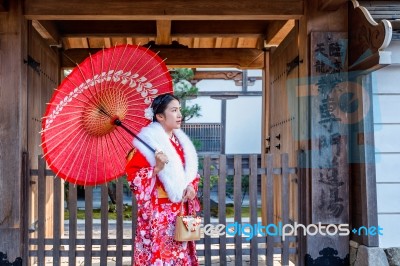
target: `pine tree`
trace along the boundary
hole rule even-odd
[[[198,117],[201,116],[200,112],[201,108],[198,104],[194,104],[190,106],[186,106],[186,101],[195,98],[198,94],[198,88],[190,82],[194,76],[194,71],[190,68],[179,68],[171,70],[171,75],[173,80],[174,88],[174,94],[181,100],[182,114],[184,123],[194,117]]]

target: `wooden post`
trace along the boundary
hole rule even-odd
[[[68,193],[69,193],[68,199],[69,221],[69,240],[68,261],[68,265],[71,266],[75,266],[76,264],[77,234],[77,187],[73,183],[69,183],[69,189]]]
[[[253,154],[254,155],[250,155],[249,162],[250,173],[249,178],[249,196],[250,216],[250,224],[253,225],[258,223],[257,214],[258,205],[257,202],[257,155]],[[258,265],[258,237],[256,232],[254,236],[250,241],[250,265]]]
[[[93,187],[86,187],[85,190],[85,265],[91,265],[92,259],[92,251],[93,223]]]
[[[234,222],[237,222],[237,224],[242,224],[241,196],[242,198],[242,155],[234,155],[234,189],[233,193],[234,203]],[[242,265],[242,242],[243,240],[241,234],[235,234],[234,238],[235,248],[235,265],[238,266]]]
[[[299,204],[299,222],[303,224],[307,224],[310,222],[309,217],[310,217],[309,213],[310,199],[311,189],[309,184],[310,182],[311,170],[307,163],[310,161],[310,147],[309,134],[310,130],[309,123],[309,87],[306,83],[303,87],[299,81],[299,83],[298,94],[300,98],[299,103],[299,143],[300,155],[298,159],[298,167],[300,171],[298,175],[299,181]],[[308,54],[309,54],[307,36],[307,19],[306,15],[299,20],[299,59],[304,61],[299,66],[299,80],[307,79],[309,72],[308,63],[309,65]],[[304,259],[307,253],[307,238],[301,234],[299,237],[299,250],[298,261],[299,265],[304,265]]]
[[[365,104],[357,110],[363,118],[363,123],[359,123],[352,128],[357,128],[358,132],[356,139],[352,141],[353,145],[361,145],[352,149],[352,158],[364,158],[364,161],[357,162],[351,161],[352,184],[350,194],[353,198],[351,217],[352,224],[354,228],[358,228],[363,225],[369,228],[372,226],[378,226],[377,201],[377,195],[375,154],[370,149],[375,146],[374,136],[370,133],[374,131],[373,116],[371,110],[372,106],[366,106]],[[379,235],[367,234],[369,235],[355,235],[351,238],[358,243],[370,247],[379,247]],[[372,88],[372,79],[370,74],[357,78],[354,84],[359,83],[365,88]],[[358,91],[358,95],[359,99],[364,99],[370,96],[368,91],[363,89],[362,91]]]
[[[211,216],[210,211],[211,206],[210,205],[210,183],[211,169],[210,171],[211,164],[211,160],[210,156],[206,156],[204,159],[203,164],[204,173],[203,180],[203,205],[204,221],[204,225],[207,225],[211,223],[210,216]],[[211,237],[208,235],[204,235],[204,247],[205,265],[211,265]]]
[[[266,224],[273,224],[274,218],[274,208],[273,210],[274,202],[274,189],[273,166],[273,162],[274,156],[273,154],[270,154],[266,155],[266,161],[265,165],[266,169],[266,182],[265,180],[266,186],[266,206],[263,207],[266,208]],[[274,240],[273,236],[269,235],[268,237],[267,235],[267,265],[272,265],[273,263],[274,245]]]
[[[53,250],[53,265],[58,266],[61,264],[60,254],[61,244],[61,227],[64,220],[62,217],[62,213],[64,213],[64,208],[60,208],[60,204],[62,196],[61,195],[62,187],[63,183],[62,183],[60,178],[55,178],[54,181],[54,198],[53,211],[54,215],[53,222],[53,230],[54,234],[53,235],[54,239]],[[64,205],[64,202],[61,203]]]
[[[226,144],[226,122],[227,110],[226,112],[227,106],[227,101],[226,99],[222,99],[221,102],[221,124],[222,128],[221,137],[221,154],[225,154]]]
[[[218,210],[219,224],[226,224],[226,186],[227,168],[226,155],[220,155],[219,162],[219,167],[218,190]],[[220,265],[227,266],[227,260],[226,253],[227,255],[226,246],[227,241],[226,237],[226,233],[219,237],[220,243],[219,253],[220,259]]]
[[[315,47],[310,47],[312,33],[319,32],[322,34],[329,32],[348,32],[348,27],[347,20],[348,16],[347,11],[348,9],[346,3],[334,11],[330,11],[318,10],[318,0],[311,0],[306,3],[304,16],[299,21],[299,57],[304,63],[300,65],[299,74],[299,97],[302,97],[299,107],[300,142],[299,148],[304,151],[303,163],[308,162],[312,165],[303,165],[300,167],[305,168],[302,172],[301,189],[307,190],[303,194],[306,198],[302,200],[303,204],[301,207],[301,223],[310,224],[323,223],[344,224],[348,223],[348,209],[349,205],[348,200],[348,185],[349,177],[347,161],[342,157],[334,168],[344,170],[340,172],[340,182],[337,184],[344,184],[340,189],[340,197],[343,198],[343,210],[339,214],[340,208],[331,216],[326,211],[327,205],[319,204],[317,202],[318,197],[323,198],[324,196],[322,192],[318,195],[318,187],[327,190],[321,184],[316,183],[317,172],[323,160],[327,161],[328,148],[323,151],[319,150],[320,145],[326,136],[318,135],[316,124],[322,125],[318,121],[320,113],[319,106],[315,104],[315,98],[319,95],[314,95],[311,89],[310,79],[312,70],[315,70],[316,66],[312,59],[311,53],[315,53]],[[300,243],[299,265],[303,265],[322,258],[327,252],[335,252],[333,258],[346,262],[348,260],[349,246],[349,236],[307,236],[305,239],[301,238]],[[342,140],[346,138],[347,131],[345,126],[339,129],[339,134],[343,136]],[[316,155],[326,150],[326,154],[322,154],[319,158]],[[343,62],[343,67],[347,66],[346,62]],[[319,131],[324,133],[325,128]],[[341,156],[346,156],[342,152]],[[322,167],[327,169],[327,165]],[[323,254],[323,250],[328,251]]]
[[[123,182],[124,182],[122,178],[118,179],[120,180],[116,180],[116,193],[117,197],[116,210],[117,214],[116,235],[116,264],[118,265],[122,265],[123,261],[123,225],[124,215],[123,210],[124,212],[123,199]]]
[[[265,61],[263,72],[263,85],[262,108],[264,116],[262,120],[262,129],[263,127],[261,145],[262,149],[261,156],[261,167],[266,169],[266,157],[269,151],[269,147],[270,143],[269,138],[270,132],[269,128],[270,120],[270,75],[269,67],[270,61],[270,52],[264,52],[264,63]],[[266,187],[267,186],[266,181],[266,173],[262,174],[261,187],[261,204],[262,206],[261,211],[262,223],[265,225],[267,222],[267,217],[266,206],[267,202]]]
[[[27,116],[26,107],[27,97],[26,68],[23,59],[27,57],[27,24],[22,14],[23,10],[22,1],[9,1],[8,10],[1,14],[0,19],[1,44],[0,55],[0,92],[0,104],[1,108],[0,117],[0,198],[1,205],[0,210],[0,234],[2,241],[0,241],[0,252],[7,254],[7,258],[11,263],[17,258],[23,257],[23,234],[24,230],[23,226],[23,214],[22,187],[22,181],[23,172],[22,155],[24,151],[27,151]]]
[[[45,223],[46,211],[45,204],[46,206],[46,164],[44,160],[39,157],[38,162],[38,179],[37,184],[38,182],[38,206],[40,206],[38,209],[38,227],[37,231],[38,243],[38,265],[45,265],[45,231],[46,227]]]
[[[105,184],[101,186],[101,240],[100,249],[101,253],[100,260],[100,265],[102,266],[106,266],[107,264],[107,259],[108,253],[107,255],[108,243],[108,191],[107,184]]]

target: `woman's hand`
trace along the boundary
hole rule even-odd
[[[169,161],[168,162],[168,157],[161,151],[156,151],[155,154],[156,164],[153,171],[153,176],[154,176],[160,172]]]
[[[187,199],[192,200],[195,198],[196,194],[194,187],[190,184],[189,184],[185,190],[184,193],[184,200],[186,201]]]

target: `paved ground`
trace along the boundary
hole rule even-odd
[[[274,259],[274,264],[271,266],[281,266],[280,256],[275,254]],[[227,259],[228,263],[226,264],[229,266],[234,266],[235,264],[234,257],[228,255]],[[243,265],[245,266],[250,265],[250,260],[249,256],[245,255],[243,257]],[[115,258],[109,258],[106,264],[112,266],[116,265]],[[219,260],[218,258],[214,258],[213,257],[211,266],[218,266],[220,265]],[[95,266],[100,265],[100,259],[96,258],[92,258],[92,265]],[[84,265],[84,261],[83,258],[77,258],[76,262],[77,263],[75,264],[80,266]],[[65,266],[70,264],[69,263],[68,258],[63,258],[61,262],[61,265]],[[123,262],[122,266],[126,266],[131,265],[131,260],[129,259],[124,259]],[[266,263],[265,258],[260,257],[258,263],[258,265],[266,265]],[[45,266],[49,265],[53,265],[52,260],[51,258],[47,258]],[[204,261],[200,258],[200,265],[204,265]],[[39,264],[33,263],[33,265],[37,265]],[[291,264],[289,265],[293,265],[295,264]]]
[[[281,266],[280,260],[279,256],[275,256],[277,257],[274,257],[274,264],[271,266]],[[243,256],[243,265],[245,266],[250,265],[249,260],[249,256]],[[228,261],[227,265],[230,266],[234,266],[235,264],[234,258],[228,257],[227,256]],[[109,258],[107,262],[107,265],[114,266],[116,266],[115,259],[111,258]],[[98,258],[94,258],[92,261],[92,266],[96,266],[100,265],[100,262]],[[131,261],[130,259],[126,259],[125,261],[124,259],[122,266],[126,266],[131,265]],[[218,259],[213,259],[212,262],[211,266],[219,266],[220,264]],[[61,265],[65,266],[70,264],[69,263],[67,258],[66,258],[62,260]],[[77,259],[76,264],[80,266],[84,264],[83,259]],[[52,260],[51,258],[50,258],[46,260],[46,266],[49,265],[53,265]],[[266,265],[265,259],[260,259],[258,265]],[[204,265],[204,261],[200,261],[200,265]],[[38,264],[34,264],[32,265],[36,265]],[[294,264],[289,264],[292,265]]]

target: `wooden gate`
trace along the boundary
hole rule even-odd
[[[38,169],[30,169],[30,176],[38,179],[34,185],[37,189],[38,214],[38,221],[32,226],[29,236],[29,257],[32,265],[59,265],[67,260],[69,265],[75,265],[82,262],[86,265],[90,265],[97,259],[101,265],[108,265],[111,259],[118,265],[129,265],[134,252],[133,237],[131,232],[135,232],[135,220],[136,211],[134,199],[131,203],[133,207],[130,220],[124,222],[123,205],[123,182],[116,182],[116,221],[110,221],[108,217],[109,207],[107,186],[101,186],[101,208],[100,235],[94,236],[93,201],[93,187],[86,187],[84,199],[84,220],[78,219],[77,196],[77,187],[70,185],[67,192],[69,216],[68,220],[64,220],[64,202],[62,180],[58,178],[54,178],[54,174],[46,168],[45,162],[39,157]],[[265,162],[266,168],[261,168],[261,159],[259,155],[207,156],[201,158],[202,169],[200,173],[203,178],[201,195],[203,206],[202,211],[205,224],[221,224],[226,225],[234,223],[241,224],[248,223],[252,225],[261,222],[260,208],[261,180],[265,178],[267,186],[268,204],[265,209],[272,224],[275,203],[280,202],[282,217],[282,224],[289,223],[289,209],[294,208],[290,206],[289,195],[289,185],[290,179],[296,178],[296,169],[288,166],[288,154],[283,154],[280,159],[281,167],[274,167],[273,155],[268,155]],[[280,254],[281,265],[289,265],[289,255],[297,254],[297,240],[295,236],[286,237],[283,242],[280,236],[268,236],[264,233],[259,233],[250,239],[248,234],[222,235],[203,235],[202,239],[197,242],[197,252],[199,259],[209,266],[215,260],[219,261],[221,265],[243,265],[246,261],[253,265],[273,265],[274,254]],[[280,178],[280,198],[274,197],[275,178]],[[51,211],[53,219],[49,223],[47,220],[49,209],[44,207],[49,204],[53,206]],[[53,187],[49,188],[45,184],[48,179],[54,180]],[[47,195],[48,189],[54,191],[50,203]],[[115,234],[109,235],[110,224],[115,228]],[[243,198],[248,203],[248,207],[243,207]],[[52,236],[44,233],[51,230]],[[243,197],[245,192],[248,196]]]

